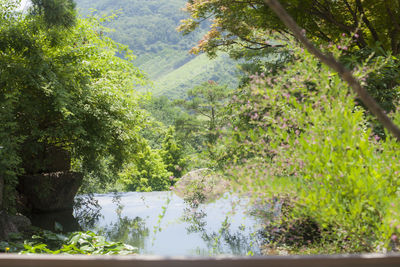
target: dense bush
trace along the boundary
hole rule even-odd
[[[153,149],[145,142],[138,152],[129,162],[124,168],[124,170],[120,173],[118,182],[122,185],[122,191],[143,191],[147,192],[152,191],[160,191],[169,190],[169,188],[173,179],[173,173],[167,170],[167,166],[163,161],[160,150]]]
[[[290,196],[291,208],[275,221],[293,226],[280,229],[293,231],[293,227],[305,228],[297,223],[303,221],[315,226],[321,236],[315,240],[323,252],[356,251],[377,251],[394,245],[399,231],[398,198],[400,179],[399,172],[399,144],[389,136],[384,140],[373,133],[362,108],[358,107],[354,96],[338,75],[322,65],[308,53],[297,47],[291,47],[294,61],[278,74],[270,76],[262,74],[253,76],[250,85],[237,92],[230,105],[229,116],[232,122],[224,142],[220,144],[220,158],[228,163],[229,174],[239,191],[249,193],[259,199],[267,199]],[[382,58],[357,67],[354,74],[362,81],[371,73],[378,73],[388,62]],[[339,57],[341,52],[334,48],[329,49]],[[324,251],[323,246],[328,243],[331,250]],[[399,124],[399,115],[397,107],[397,113],[393,114]],[[292,242],[292,247],[301,244]]]
[[[35,6],[27,16],[14,11],[13,1],[1,1],[0,18],[0,115],[1,122],[0,133],[0,176],[4,178],[6,186],[5,198],[5,208],[12,208],[13,190],[17,181],[16,176],[24,172],[22,161],[24,155],[26,160],[35,160],[43,147],[57,146],[69,151],[72,155],[74,169],[85,173],[87,177],[95,177],[97,184],[105,183],[116,175],[101,175],[107,172],[117,173],[126,159],[137,150],[139,141],[138,132],[144,123],[142,113],[138,105],[139,98],[133,91],[135,84],[141,83],[143,76],[131,62],[133,56],[127,48],[104,36],[103,32],[108,30],[100,25],[108,18],[79,19],[67,27],[48,24],[46,14]],[[124,59],[115,55],[126,55]]]

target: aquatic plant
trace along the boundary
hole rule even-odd
[[[114,254],[123,255],[134,254],[137,252],[137,248],[131,246],[120,242],[116,242],[106,241],[105,237],[97,235],[93,232],[89,231],[83,232],[77,232],[71,233],[68,237],[64,235],[50,232],[48,231],[44,231],[42,236],[32,236],[32,241],[25,242],[24,249],[21,254],[41,253],[54,254],[77,254],[100,255],[110,255]],[[43,243],[47,241],[50,245]],[[57,249],[52,249],[54,247]]]

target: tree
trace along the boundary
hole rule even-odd
[[[34,1],[32,11],[25,16],[15,10],[16,6],[11,0],[2,0],[0,8],[0,116],[2,123],[0,130],[0,175],[5,181],[6,209],[12,206],[13,191],[17,182],[17,176],[24,172],[22,161],[27,154],[33,157],[45,146],[57,146],[69,151],[72,155],[74,169],[98,177],[97,183],[105,182],[113,176],[104,177],[105,169],[116,174],[123,165],[125,160],[138,149],[139,138],[138,133],[142,124],[142,113],[138,106],[139,99],[133,91],[134,85],[142,82],[143,77],[140,71],[131,64],[132,54],[126,47],[116,43],[102,34],[108,30],[99,24],[107,18],[97,19],[93,18],[76,20],[70,15],[74,13],[71,1],[50,0]],[[59,24],[50,21],[57,18],[45,14],[49,3],[62,6],[69,10],[58,19],[65,21]],[[125,58],[117,57],[117,53]]]
[[[200,131],[204,131],[207,141],[208,145],[212,145],[216,140],[217,136],[217,129],[220,125],[221,115],[222,108],[229,94],[229,88],[225,85],[219,85],[214,81],[210,80],[195,87],[187,92],[187,99],[178,101],[176,102],[180,104],[191,113],[193,113],[199,120],[202,125]]]
[[[400,97],[400,74],[399,70],[400,62],[396,56],[400,53],[400,2],[392,0],[376,1],[346,0],[307,0],[303,1],[293,0],[283,0],[282,5],[300,26],[308,38],[318,45],[330,43],[338,46],[345,51],[340,60],[350,69],[356,68],[359,63],[367,59],[377,64],[386,60],[386,65],[377,72],[372,72],[366,79],[365,87],[374,99],[388,112],[395,110],[395,105]],[[191,32],[197,28],[203,20],[213,17],[214,22],[208,32],[191,51],[194,53],[205,52],[210,56],[215,56],[218,50],[227,51],[235,58],[241,57],[254,59],[261,58],[261,62],[271,60],[266,59],[266,55],[278,56],[287,53],[286,43],[292,34],[263,0],[238,1],[220,0],[211,1],[199,0],[189,0],[185,8],[192,18],[184,20],[178,29],[185,34]],[[384,137],[384,130],[376,124],[376,132]],[[343,45],[342,39],[351,39],[352,41]],[[260,69],[255,71],[264,72]]]
[[[173,127],[169,127],[166,134],[162,144],[162,149],[161,154],[163,161],[166,166],[167,170],[172,173],[175,178],[181,178],[183,171],[186,166],[186,161],[184,158],[184,152],[181,146],[177,143],[175,134],[175,130]]]
[[[125,191],[143,191],[147,192],[152,191],[163,191],[168,190],[171,184],[172,172],[169,172],[166,165],[163,161],[162,154],[159,150],[153,149],[144,140],[136,155],[132,156],[122,171],[119,175],[119,181],[123,186]]]
[[[299,24],[305,31],[309,38],[336,43],[340,40],[343,34],[348,35],[356,34],[354,45],[355,49],[374,48],[380,48],[395,55],[400,54],[400,3],[394,0],[372,1],[350,0],[285,0],[280,2],[288,12]],[[261,0],[237,1],[223,0],[209,1],[205,0],[189,0],[184,9],[190,14],[191,18],[183,20],[179,30],[186,34],[195,30],[203,21],[213,17],[213,23],[209,31],[191,52],[206,52],[213,56],[218,49],[223,50],[235,46],[245,47],[254,50],[260,50],[273,48],[278,44],[271,41],[271,37],[268,33],[272,30],[283,35],[290,35],[288,30],[271,9]]]

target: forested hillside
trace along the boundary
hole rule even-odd
[[[171,98],[178,98],[184,96],[185,91],[203,82],[211,79],[223,83],[227,83],[234,87],[236,83],[236,63],[226,56],[222,55],[212,60],[204,56],[195,56],[188,53],[189,49],[196,44],[209,25],[206,21],[202,27],[190,35],[184,36],[176,31],[179,22],[188,16],[180,9],[186,5],[184,0],[77,0],[77,4],[81,14],[88,15],[93,8],[95,14],[118,14],[116,18],[106,23],[108,27],[116,30],[108,35],[115,40],[127,45],[132,49],[137,57],[135,65],[146,72],[153,82],[153,86],[144,88],[151,91],[156,95],[165,95]]]

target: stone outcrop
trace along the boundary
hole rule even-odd
[[[22,215],[9,215],[4,211],[0,211],[0,240],[3,240],[7,239],[10,233],[18,233],[18,232],[27,230],[31,225],[31,224],[30,220],[26,217]]]
[[[19,176],[19,184],[17,188],[24,206],[32,212],[48,212],[72,209],[74,198],[82,182],[83,175],[79,173],[67,171],[59,171],[61,172],[56,172],[37,174]]]
[[[39,149],[34,153],[27,151],[22,151],[23,167],[26,174],[18,177],[17,196],[17,210],[21,213],[33,218],[36,213],[48,214],[55,211],[65,211],[72,218],[72,210],[75,196],[82,182],[83,174],[70,171],[71,163],[71,157],[69,152],[59,147],[37,143]],[[6,211],[2,211],[2,205],[4,182],[0,176],[0,240],[8,238],[9,233],[24,231],[28,229],[31,225],[31,221],[26,217],[22,215],[9,215]],[[28,150],[29,145],[24,149]]]
[[[0,211],[0,240],[3,240],[8,238],[9,233],[15,232],[14,233],[18,232],[18,230],[17,228],[12,222],[9,215],[4,211]]]
[[[69,171],[71,167],[71,158],[70,153],[63,148],[49,145],[39,144],[39,149],[33,153],[29,151],[22,151],[22,158],[23,164],[22,166],[26,174],[30,174],[47,173],[65,171]]]
[[[228,182],[224,180],[222,176],[217,174],[206,168],[202,168],[189,172],[180,178],[178,182],[174,186],[173,191],[180,197],[187,200],[191,200],[195,199],[201,203],[205,203],[216,200],[220,197],[225,193],[229,191],[230,187]]]
[[[49,144],[31,142],[24,149],[28,151],[22,151],[22,166],[25,171],[25,175],[20,176],[17,190],[19,194],[18,199],[20,213],[29,214],[37,212],[41,213],[65,210],[72,210],[74,198],[82,182],[83,174],[70,171],[71,165],[71,156],[69,152],[61,147],[59,147]],[[28,152],[32,147],[36,147],[35,152]]]

